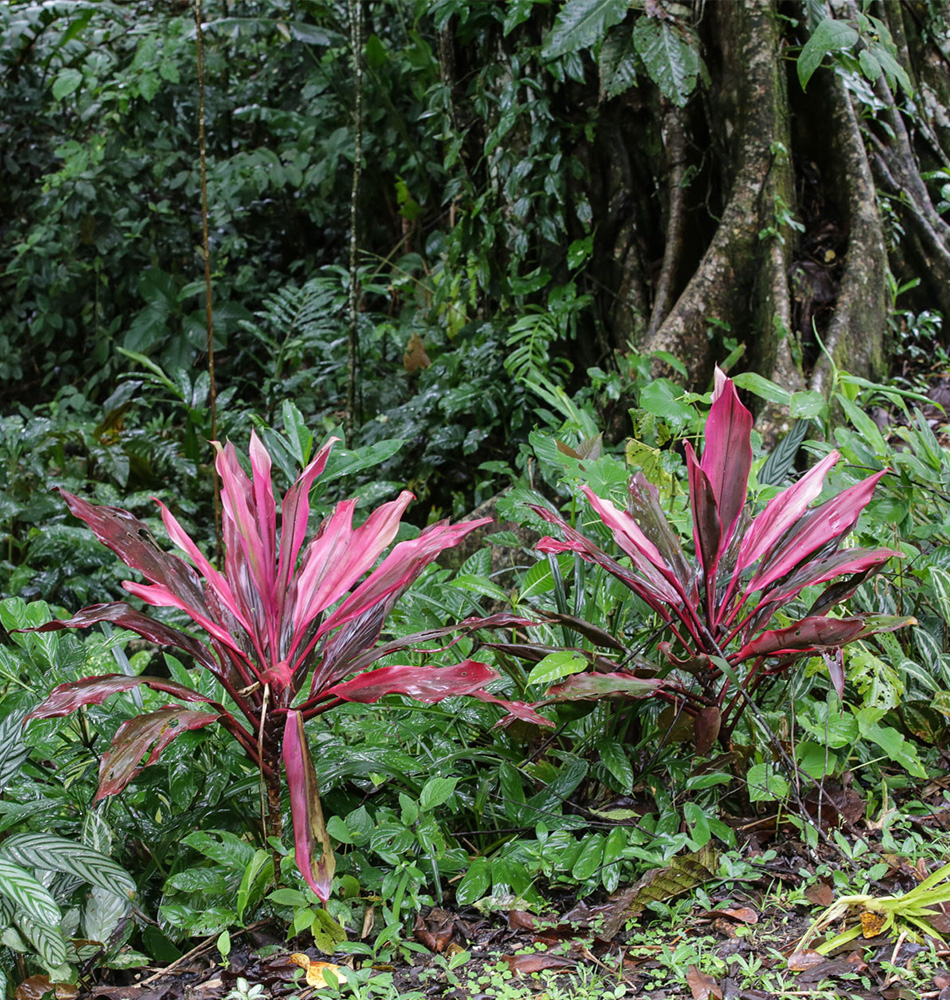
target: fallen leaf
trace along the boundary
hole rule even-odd
[[[789,956],[787,964],[790,971],[800,972],[822,963],[825,961],[825,957],[813,950],[806,950],[802,951],[795,951]]]
[[[722,1000],[724,994],[714,978],[700,972],[696,966],[690,965],[687,974],[687,983],[690,988],[693,1000]]]
[[[748,924],[756,924],[758,921],[758,914],[750,908],[746,907],[738,908],[718,908],[713,910],[709,910],[702,914],[704,918],[713,919],[725,916],[729,917],[737,921]]]
[[[816,905],[826,908],[830,907],[834,900],[834,893],[831,886],[823,882],[806,887],[803,894],[808,901]]]
[[[304,953],[294,953],[289,956],[290,961],[306,970],[306,980],[308,985],[315,988],[326,988],[329,984],[323,975],[328,970],[340,983],[347,981],[346,972],[340,965],[319,961],[313,961]]]
[[[860,916],[863,936],[866,939],[875,937],[882,932],[886,919],[883,914],[869,911],[863,911]]]
[[[510,970],[518,975],[526,975],[547,969],[572,968],[576,966],[576,962],[558,955],[541,953],[534,954],[520,954],[503,957]]]
[[[21,982],[17,987],[15,993],[16,1000],[38,1000],[52,992],[58,1000],[74,1000],[78,995],[78,988],[74,985],[67,983],[52,983],[48,975],[35,975]]]

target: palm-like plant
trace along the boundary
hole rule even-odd
[[[316,778],[303,723],[342,701],[372,702],[389,693],[401,693],[429,703],[463,693],[503,705],[519,716],[550,725],[525,704],[500,701],[483,688],[498,675],[484,663],[468,660],[451,667],[392,666],[367,671],[378,658],[419,641],[418,635],[377,645],[384,623],[398,598],[438,554],[490,519],[429,526],[414,539],[400,542],[375,566],[395,537],[402,514],[413,497],[408,491],[374,511],[360,527],[351,526],[356,500],[340,502],[308,545],[309,490],[326,463],[333,440],[321,450],[283,497],[279,518],[272,485],[270,455],[253,432],[250,445],[251,477],[244,472],[233,445],[216,445],[223,504],[224,569],[220,571],[204,556],[167,507],[159,503],[165,530],[191,562],[158,548],[145,524],[123,509],[94,505],[61,490],[70,511],[148,583],[125,581],[125,589],[149,605],[176,608],[188,615],[205,637],[200,640],[119,602],[90,606],[66,621],[52,621],[39,629],[83,628],[102,621],[130,629],[149,641],[180,649],[213,674],[228,697],[218,701],[177,682],[148,676],[104,675],[58,686],[29,718],[60,716],[141,684],[174,697],[178,701],[123,723],[101,764],[98,798],[120,792],[142,767],[155,762],[164,748],[180,733],[220,722],[260,771],[266,791],[266,834],[281,836],[281,757],[289,786],[297,862],[307,883],[325,901],[330,891],[335,863],[323,819]],[[493,623],[487,620],[461,624],[462,629]]]
[[[695,555],[690,559],[661,509],[658,490],[640,473],[630,479],[626,511],[584,489],[587,499],[631,564],[627,568],[554,513],[541,505],[531,508],[559,529],[563,539],[542,538],[537,548],[544,553],[575,552],[618,578],[644,601],[666,625],[670,637],[658,649],[674,670],[697,677],[699,689],[670,679],[653,691],[683,701],[705,728],[728,734],[746,705],[745,697],[765,678],[785,670],[805,655],[823,652],[840,696],[845,681],[839,648],[849,642],[875,632],[895,629],[913,622],[911,618],[862,615],[831,617],[826,612],[855,593],[858,586],[899,552],[884,548],[869,550],[841,547],[885,472],[876,473],[816,507],[810,506],[822,491],[826,474],[841,456],[834,450],[797,482],[773,498],[755,518],[746,504],[751,461],[752,414],[739,400],[733,382],[717,369],[712,404],[705,428],[705,447],[700,461],[690,443],[685,443]],[[779,628],[767,627],[807,587],[828,583],[803,617]],[[561,700],[576,688],[577,697],[593,697],[589,675],[576,674],[557,688]],[[601,689],[614,697],[620,689],[605,674],[597,675]],[[629,675],[615,674],[616,681],[630,683]]]

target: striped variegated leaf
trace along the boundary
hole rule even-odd
[[[57,925],[61,919],[61,912],[55,901],[47,889],[29,872],[7,859],[0,857],[0,892],[15,903],[20,910],[37,920],[48,925]]]
[[[0,857],[30,868],[39,868],[73,875],[91,884],[129,898],[135,894],[135,883],[125,870],[110,858],[100,852],[73,841],[50,834],[40,833],[26,833],[12,836],[0,844]]]
[[[29,748],[25,746],[22,736],[22,722],[26,711],[14,711],[0,722],[0,792],[4,791],[16,775],[29,755]]]
[[[129,911],[130,903],[128,898],[99,887],[94,887],[91,892],[83,914],[83,925],[85,938],[106,945]]]
[[[25,913],[20,913],[17,919],[18,928],[34,947],[41,960],[50,970],[63,965],[66,961],[67,949],[67,943],[58,922],[54,923],[48,923],[34,919]]]

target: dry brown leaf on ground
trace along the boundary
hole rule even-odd
[[[687,974],[687,983],[690,988],[693,1000],[723,1000],[723,991],[713,977],[700,972],[696,966],[690,965]]]

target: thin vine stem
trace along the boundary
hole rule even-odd
[[[210,411],[210,435],[212,441],[217,440],[217,426],[213,314],[208,215],[207,167],[203,62],[203,42],[201,0],[195,0],[196,46],[198,93],[198,122],[201,193],[202,238],[206,299],[206,315],[208,370],[210,383],[209,397]],[[214,462],[211,465],[217,559],[220,565],[223,559],[222,518],[219,481]]]

